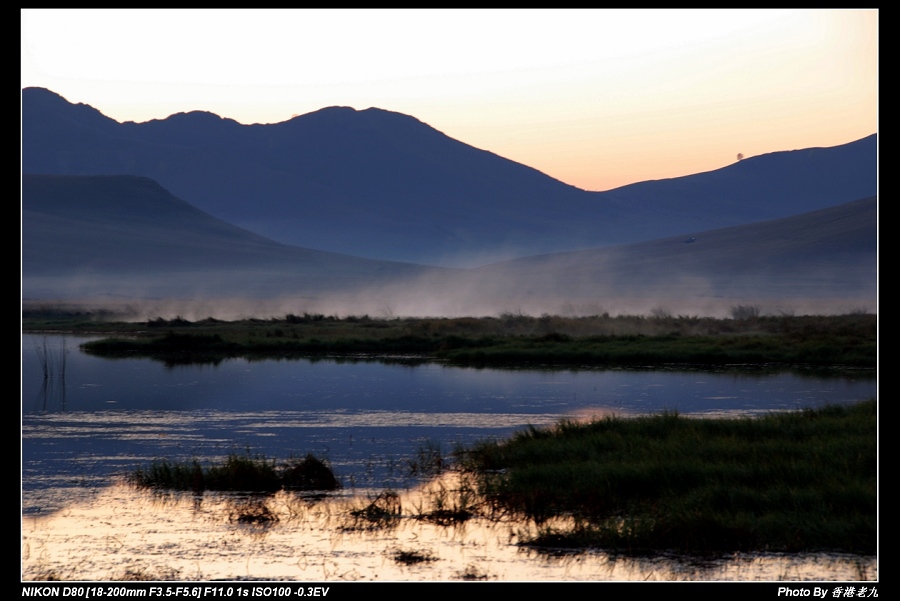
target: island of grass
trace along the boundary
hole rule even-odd
[[[274,460],[247,454],[231,454],[221,464],[203,465],[197,460],[182,462],[163,459],[155,461],[148,466],[136,469],[127,479],[135,486],[150,489],[194,492],[217,491],[259,493],[273,493],[280,490],[309,491],[319,492],[339,489],[340,485],[329,465],[311,454],[302,459],[294,459],[280,465]]]
[[[822,551],[874,554],[877,543],[877,409],[875,399],[850,406],[836,406],[743,419],[696,419],[672,413],[626,419],[612,417],[588,423],[565,422],[550,430],[529,429],[502,443],[486,443],[464,452],[464,469],[475,476],[481,497],[493,510],[535,521],[539,533],[524,543],[549,549],[595,547],[625,554],[641,554],[668,551],[689,554]]]
[[[98,318],[89,314],[62,315],[43,312],[23,315],[23,331],[36,332],[108,333],[112,337],[84,344],[84,351],[107,357],[150,357],[170,364],[214,362],[233,357],[259,358],[365,356],[404,357],[410,360],[438,360],[460,365],[507,366],[557,365],[574,367],[608,365],[655,366],[669,364],[718,366],[736,364],[779,364],[875,368],[877,352],[877,316],[866,314],[827,316],[759,316],[725,319],[678,316],[608,316],[576,317],[507,315],[477,318],[414,318],[376,319],[366,316],[332,317],[306,314],[267,319],[248,319],[228,322],[209,318],[193,322],[180,318],[134,322],[110,321],[108,314]]]

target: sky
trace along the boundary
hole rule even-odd
[[[878,131],[878,10],[863,10],[157,10],[22,9],[21,14],[21,85],[52,89],[71,102],[88,104],[117,121],[144,121],[202,109],[244,123],[276,123],[329,106],[376,107],[411,115],[453,138],[529,166],[581,189],[605,190],[640,181],[681,176],[721,168],[745,157],[776,151],[848,143]]]

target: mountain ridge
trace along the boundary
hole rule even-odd
[[[372,258],[431,264],[473,266],[490,260],[628,243],[676,234],[785,216],[873,195],[877,188],[877,139],[874,135],[846,146],[798,151],[807,156],[771,153],[786,161],[777,178],[753,170],[757,156],[706,174],[631,184],[608,192],[587,192],[556,180],[539,171],[461,142],[410,116],[378,108],[329,107],[276,124],[245,125],[211,114],[179,113],[180,117],[120,124],[86,105],[73,105],[51,91],[29,88],[23,90],[23,172],[90,175],[132,174],[152,178],[176,196],[221,219],[282,243]]]
[[[445,270],[409,264],[374,260],[284,245],[216,219],[176,197],[150,179],[136,176],[64,176],[24,175],[23,180],[22,213],[22,281],[24,297],[98,296],[135,289],[179,297],[199,295],[209,297],[236,296],[254,298],[285,294],[318,295],[420,278],[423,274]]]
[[[569,312],[576,304],[596,313],[620,305],[633,312],[662,305],[677,306],[700,303],[720,304],[751,298],[776,302],[803,297],[845,306],[872,306],[877,294],[877,201],[874,197],[782,219],[619,246],[527,257],[465,270],[373,260],[284,245],[218,220],[174,196],[152,180],[135,176],[64,176],[24,175],[22,205],[22,298],[170,298],[198,304],[241,298],[260,312],[264,303],[321,312],[378,313],[413,315],[482,315],[517,309],[532,313]]]

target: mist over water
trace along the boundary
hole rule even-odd
[[[59,310],[90,312],[109,312],[108,318],[124,321],[144,321],[157,318],[172,319],[179,316],[190,321],[212,318],[226,320],[282,318],[286,315],[318,314],[340,318],[366,315],[377,320],[410,317],[497,317],[503,315],[582,317],[608,314],[612,316],[649,316],[663,314],[678,316],[728,318],[736,305],[758,306],[762,315],[835,315],[858,312],[877,313],[877,304],[869,299],[825,298],[713,298],[705,299],[665,298],[556,298],[534,299],[515,297],[488,299],[468,299],[438,294],[414,287],[407,294],[400,294],[396,289],[318,297],[310,296],[286,296],[265,299],[232,297],[145,299],[123,295],[118,298],[73,298],[65,300],[23,300],[23,307],[26,311]]]

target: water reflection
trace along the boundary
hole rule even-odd
[[[612,369],[517,370],[452,367],[438,364],[407,365],[380,361],[295,360],[262,360],[228,359],[215,366],[190,365],[168,368],[150,359],[111,360],[87,355],[76,348],[86,338],[69,338],[66,353],[66,338],[23,336],[23,411],[30,414],[48,411],[159,410],[186,411],[208,409],[227,411],[286,410],[388,410],[491,413],[564,413],[594,406],[625,412],[657,411],[666,408],[688,413],[716,410],[777,410],[845,402],[875,395],[874,370],[791,372],[749,368],[711,371]],[[44,403],[39,389],[46,380],[37,351],[44,344],[47,354],[64,358],[67,405]]]
[[[364,361],[266,361],[226,360],[215,366],[166,366],[146,359],[112,361],[86,355],[76,348],[85,339],[24,336],[22,350],[22,451],[23,577],[99,580],[146,576],[162,579],[262,578],[266,579],[433,580],[754,580],[863,580],[877,578],[875,559],[821,555],[788,556],[756,555],[702,563],[667,557],[625,559],[594,552],[553,556],[516,546],[523,525],[474,516],[462,521],[428,511],[412,493],[402,492],[400,517],[388,528],[360,528],[360,512],[387,490],[408,491],[422,482],[424,474],[413,469],[413,459],[424,449],[446,454],[456,446],[509,435],[525,425],[546,426],[564,418],[638,414],[674,409],[684,414],[737,415],[857,401],[877,395],[875,373],[814,374],[756,371],[496,370]],[[323,501],[281,493],[261,500],[216,495],[159,497],[114,483],[138,466],[156,459],[216,461],[243,449],[281,459],[312,454],[329,459],[346,492]]]
[[[141,577],[154,579],[205,580],[219,579],[407,581],[422,580],[662,580],[877,580],[876,558],[823,554],[780,555],[772,554],[738,554],[719,560],[701,560],[662,555],[648,558],[615,557],[598,551],[576,554],[546,554],[516,545],[522,524],[476,517],[453,526],[416,518],[420,490],[402,494],[403,517],[384,528],[346,528],[359,501],[344,495],[314,500],[283,492],[259,499],[219,494],[159,496],[119,484],[88,500],[74,502],[62,513],[23,520],[23,579],[104,580]]]
[[[230,453],[247,449],[274,458],[302,457],[309,453],[329,459],[345,486],[407,488],[419,481],[407,464],[423,446],[436,445],[444,452],[487,438],[506,438],[519,427],[550,425],[560,419],[650,413],[668,409],[686,414],[737,415],[850,402],[876,396],[874,372],[847,372],[840,377],[754,370],[735,372],[608,370],[507,370],[460,368],[434,364],[412,366],[382,363],[293,360],[248,361],[234,358],[216,366],[182,366],[169,369],[150,359],[111,360],[85,355],[77,346],[86,339],[24,335],[22,389],[23,508],[26,513],[53,511],[59,506],[32,500],[39,490],[76,483],[100,486],[154,458],[218,460]],[[48,387],[45,372],[65,373],[65,386]],[[42,368],[42,352],[57,359],[52,370]]]

